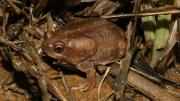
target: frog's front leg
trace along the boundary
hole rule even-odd
[[[83,84],[83,86],[81,88],[82,91],[86,91],[91,89],[94,88],[95,88],[96,84],[96,71],[94,67],[94,64],[92,62],[88,61],[85,61],[77,65],[77,68],[83,72],[87,73],[86,74],[87,80],[86,84]]]

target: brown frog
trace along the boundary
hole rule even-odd
[[[49,56],[56,59],[59,59],[64,62],[69,63],[73,65],[78,69],[81,71],[86,73],[88,82],[88,87],[92,88],[95,86],[96,82],[96,74],[94,66],[101,65],[105,65],[121,59],[125,55],[126,51],[126,41],[125,36],[123,30],[114,24],[104,19],[101,19],[89,18],[87,19],[77,19],[68,23],[55,32],[48,33],[45,35],[45,39],[43,43],[42,44],[42,51]]]

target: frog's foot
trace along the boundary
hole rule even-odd
[[[86,62],[83,62],[77,66],[79,70],[80,70],[86,73],[87,79],[87,80],[86,84],[81,85],[78,87],[74,87],[77,88],[81,88],[81,91],[87,91],[93,89],[91,88],[95,88],[96,84],[96,71],[95,71],[93,63],[88,61],[84,61]]]

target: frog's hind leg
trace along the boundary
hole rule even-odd
[[[92,62],[86,61],[87,62],[83,62],[77,65],[77,68],[81,71],[86,73],[87,80],[86,84],[82,84],[84,85],[80,87],[81,91],[85,91],[89,90],[93,88],[95,88],[96,84],[96,71]]]
[[[127,44],[125,40],[121,39],[120,41],[119,39],[118,45],[119,51],[118,56],[119,58],[123,58],[126,54],[127,50]]]

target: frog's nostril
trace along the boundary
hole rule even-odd
[[[42,51],[40,53],[41,56],[47,56],[47,53]]]

